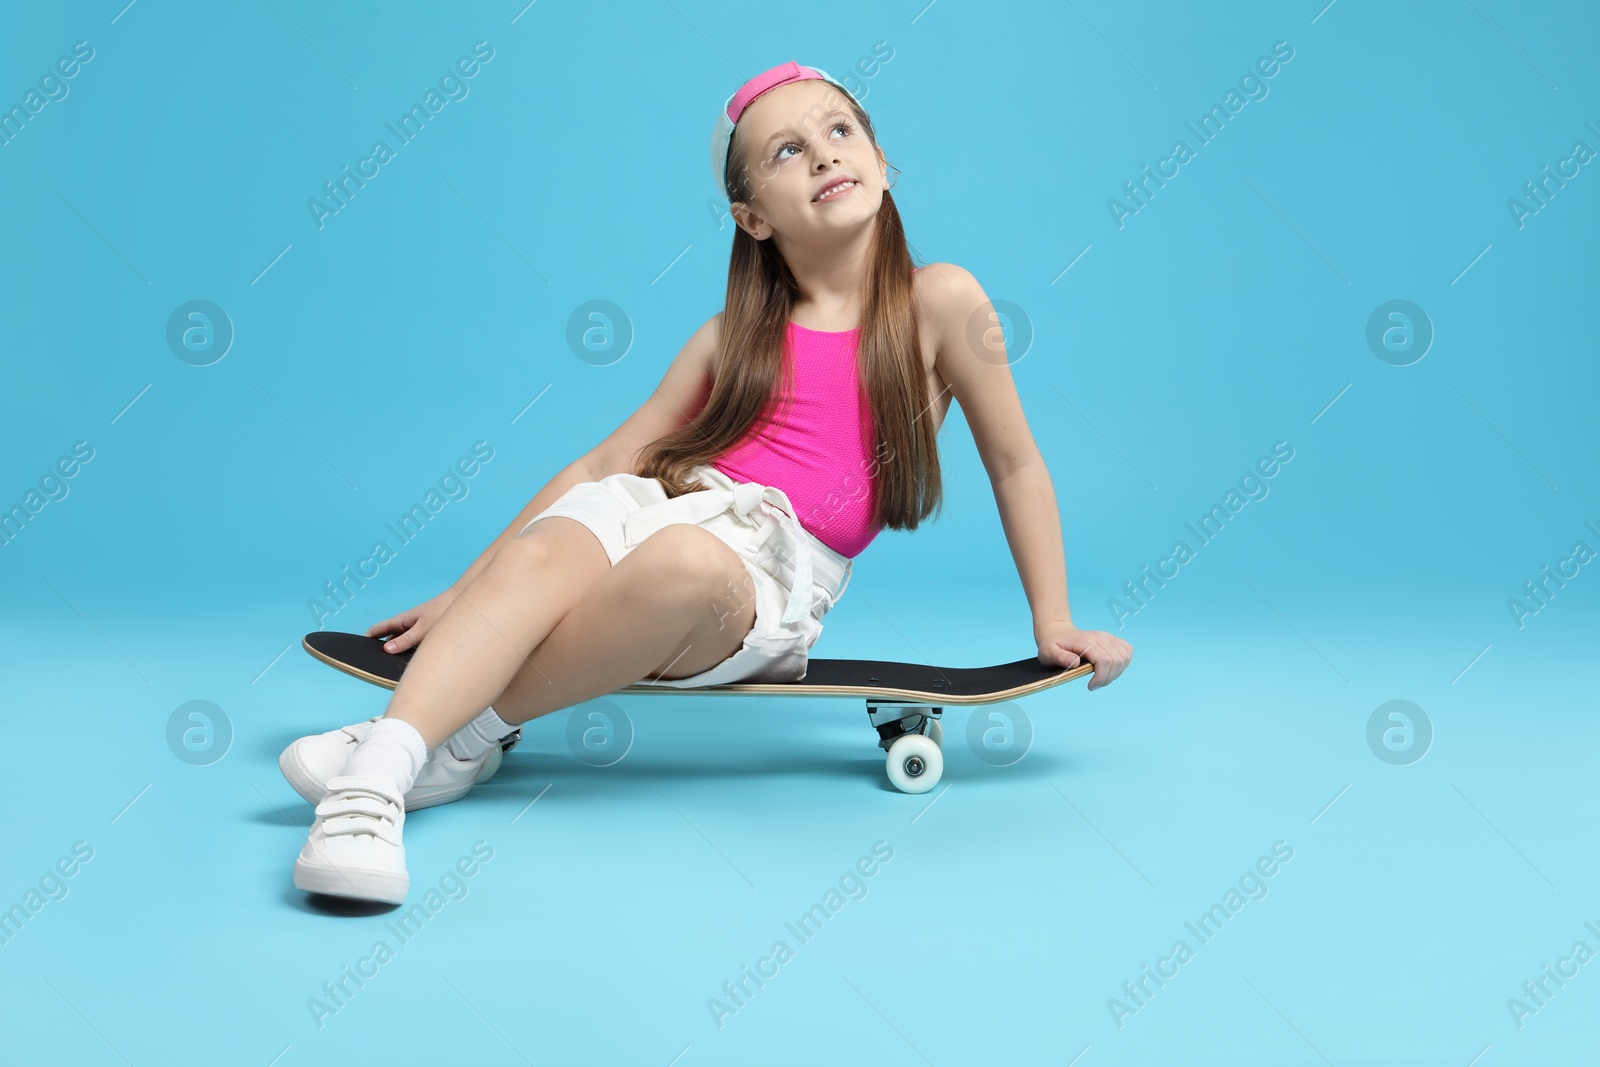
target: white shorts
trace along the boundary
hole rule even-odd
[[[741,682],[782,682],[802,680],[806,673],[809,650],[822,633],[822,617],[835,605],[848,585],[853,561],[827,546],[799,524],[787,495],[780,488],[736,482],[710,464],[699,464],[689,472],[708,488],[670,499],[658,479],[620,473],[574,486],[527,523],[519,534],[544,517],[564,516],[582,523],[600,542],[613,566],[660,527],[675,523],[695,524],[715,534],[739,554],[756,588],[755,620],[740,649],[724,661],[694,676],[680,679],[642,679],[635,684],[685,688]],[[809,573],[806,590],[796,586]]]

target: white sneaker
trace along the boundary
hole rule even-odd
[[[405,812],[393,783],[378,775],[334,776],[327,794],[316,806],[316,818],[294,867],[293,880],[295,887],[313,893],[398,904],[405,900],[409,886],[402,835]]]
[[[350,754],[381,716],[376,716],[365,721],[320,734],[300,738],[285,749],[279,759],[280,769],[288,782],[309,804],[317,805],[327,792],[332,778],[340,774]],[[503,755],[516,745],[521,736],[520,728],[475,760],[458,760],[442,745],[430,751],[413,787],[403,797],[405,809],[411,811],[454,801],[465,795],[474,785],[490,779],[501,767]]]

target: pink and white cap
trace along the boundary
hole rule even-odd
[[[837,88],[854,102],[854,95],[840,82],[818,68],[803,66],[791,60],[759,74],[745,82],[726,102],[713,132],[710,147],[713,172],[718,184],[719,192],[726,190],[728,154],[734,129],[742,114],[754,100],[766,92],[781,85],[804,80],[820,79]]]

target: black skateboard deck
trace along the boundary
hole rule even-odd
[[[892,661],[849,659],[810,659],[805,678],[795,682],[726,684],[690,688],[629,684],[616,692],[626,695],[672,693],[815,696],[855,696],[888,700],[929,701],[945,706],[980,705],[1015,699],[1093,672],[1092,664],[1085,663],[1071,669],[1047,666],[1034,657],[987,667],[940,667]],[[383,651],[383,639],[348,633],[319,631],[307,634],[302,641],[306,651],[327,664],[370,683],[394,690],[415,649],[396,654]]]
[[[945,706],[990,704],[1017,699],[1093,673],[1094,664],[1085,662],[1074,668],[1051,667],[1032,657],[986,667],[944,667],[893,661],[818,658],[809,660],[805,677],[799,681],[774,683],[757,682],[691,687],[630,684],[616,691],[616,695],[679,694],[780,695],[810,697],[835,696],[864,697],[882,748],[888,751],[888,772],[892,782],[904,792],[924,792],[936,784],[942,772],[940,713]],[[383,688],[395,689],[415,650],[394,654],[383,651],[383,639],[350,633],[318,631],[306,634],[302,645],[308,653],[338,670]]]

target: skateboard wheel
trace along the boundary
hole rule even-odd
[[[903,734],[889,746],[886,759],[886,771],[892,785],[902,792],[914,794],[926,792],[934,787],[942,776],[943,762],[941,748],[932,738],[921,734]]]
[[[927,736],[937,745],[942,749],[943,732],[941,722],[935,718],[928,721],[928,729]]]

